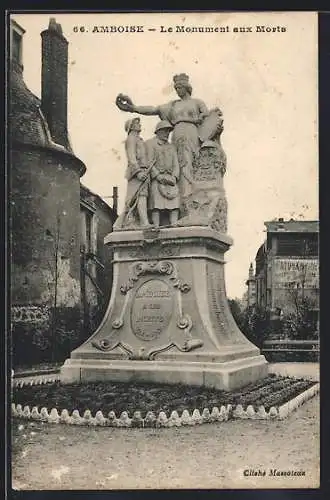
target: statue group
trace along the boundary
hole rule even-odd
[[[204,102],[191,97],[192,91],[187,74],[174,75],[174,86],[179,98],[161,106],[136,106],[128,96],[119,94],[116,100],[117,106],[123,111],[145,115],[157,115],[160,120],[155,127],[155,136],[145,141],[141,138],[141,122],[138,115],[126,121],[127,189],[125,209],[116,222],[113,230],[104,240],[112,252],[113,274],[112,294],[104,317],[95,333],[82,345],[73,351],[61,370],[61,382],[66,383],[102,380],[133,382],[140,381],[203,386],[225,390],[231,390],[248,384],[267,374],[267,363],[257,347],[250,343],[237,326],[231,314],[226,295],[224,274],[225,254],[233,243],[227,232],[227,204],[222,180],[226,169],[226,157],[221,145],[220,138],[223,128],[223,118],[220,109],[208,110]]]
[[[219,108],[209,110],[203,101],[192,97],[192,89],[188,75],[182,73],[173,77],[174,88],[179,98],[163,105],[155,106],[136,106],[129,97],[122,94],[117,95],[116,104],[120,110],[141,115],[157,116],[161,119],[155,128],[155,137],[144,141],[141,136],[141,119],[137,116],[124,123],[127,134],[125,145],[127,160],[126,178],[128,183],[124,211],[117,220],[114,229],[118,230],[152,226],[156,227],[165,226],[206,224],[219,219],[219,206],[222,211],[223,223],[212,228],[225,232],[226,228],[226,204],[222,183],[222,178],[226,170],[226,157],[220,142],[220,137],[223,130],[223,116]]]

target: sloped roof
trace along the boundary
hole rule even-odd
[[[10,70],[9,75],[10,79],[9,108],[8,106],[9,126],[9,138],[11,145],[18,143],[33,146],[45,147],[68,155],[76,161],[79,166],[80,175],[85,174],[86,168],[82,161],[77,158],[72,151],[60,145],[55,143],[52,139],[47,122],[41,110],[41,101],[29,90],[24,81],[22,72],[23,68],[16,62],[12,60],[10,64]]]
[[[87,199],[93,203],[97,206],[104,209],[105,210],[111,212],[111,215],[114,216],[116,215],[115,211],[112,206],[111,206],[99,195],[92,191],[80,182],[80,194],[81,200],[87,200]]]
[[[10,130],[11,141],[43,146],[47,145],[49,141],[42,115],[40,112],[40,101],[27,87],[23,79],[22,72],[22,68],[15,61],[11,61],[10,76],[10,99],[9,108]]]
[[[269,221],[264,223],[267,229],[267,232],[282,232],[303,233],[319,233],[319,221],[293,220],[286,221],[282,221],[276,220],[278,221]]]
[[[256,254],[256,259],[262,258],[265,253],[265,243],[262,243],[258,249],[258,250]]]

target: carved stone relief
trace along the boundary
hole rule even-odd
[[[170,261],[163,260],[159,261],[140,261],[131,266],[129,280],[120,286],[120,291],[125,297],[121,313],[112,323],[113,329],[107,338],[91,343],[95,348],[105,351],[109,351],[118,347],[127,354],[129,359],[153,359],[159,353],[174,347],[185,352],[202,346],[203,342],[199,339],[193,338],[191,334],[192,324],[191,317],[183,312],[181,294],[190,292],[191,285],[179,278],[175,264]],[[157,340],[170,323],[173,315],[174,300],[177,306],[177,317],[176,326],[184,335],[177,340],[171,339],[166,345],[148,350],[143,346],[137,349],[119,340],[120,334],[115,332],[123,327],[125,314],[129,303],[131,303],[130,320],[130,328],[134,335],[142,341],[153,341]],[[141,278],[148,275],[163,276],[163,279],[153,278],[144,282],[134,290],[137,283]]]

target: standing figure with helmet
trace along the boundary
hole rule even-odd
[[[155,136],[145,142],[148,165],[153,165],[150,172],[151,181],[148,202],[148,207],[151,211],[151,217],[154,226],[163,225],[166,215],[168,219],[164,225],[174,225],[178,222],[180,204],[178,183],[180,176],[180,169],[177,155],[175,147],[168,142],[169,133],[173,130],[173,126],[166,120],[162,120],[156,125],[155,132]]]

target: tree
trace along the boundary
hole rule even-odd
[[[233,299],[228,299],[228,303],[233,317],[234,318],[237,325],[238,325],[240,329],[244,321],[244,316],[240,302],[237,298]]]
[[[238,299],[227,299],[233,316],[239,328],[250,341],[260,348],[263,342],[270,334],[271,330],[268,311],[266,309],[256,305],[244,308]]]
[[[242,331],[250,341],[259,347],[261,347],[264,340],[270,336],[271,332],[270,318],[269,311],[262,307],[257,305],[247,307],[244,313],[244,319],[242,327]]]
[[[301,296],[295,290],[291,295],[294,307],[292,312],[285,314],[282,320],[283,324],[288,332],[288,336],[291,337],[304,340],[313,339],[318,335],[314,317],[312,313],[315,309],[315,300],[307,296]]]

